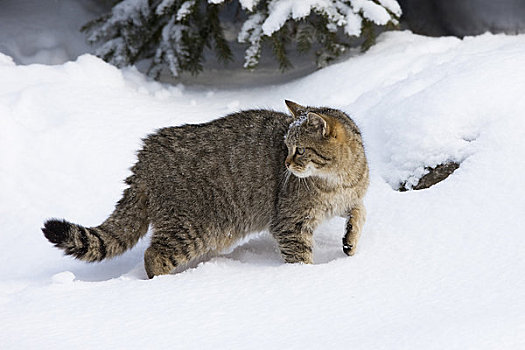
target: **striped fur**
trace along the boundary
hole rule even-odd
[[[292,115],[266,110],[250,110],[232,114],[205,124],[163,128],[144,139],[144,145],[138,154],[138,162],[131,168],[133,175],[126,180],[128,187],[110,217],[97,227],[85,227],[57,219],[48,220],[42,229],[47,239],[68,254],[85,261],[98,261],[118,255],[131,248],[147,231],[150,224],[153,230],[151,243],[144,256],[144,264],[148,277],[168,273],[202,256],[224,250],[249,233],[268,229],[278,242],[284,261],[292,263],[312,263],[312,235],[319,223],[335,214],[350,218],[343,241],[343,251],[349,255],[353,254],[366,216],[362,201],[368,185],[368,168],[359,130],[353,121],[341,111],[328,108],[305,107],[286,101]]]
[[[97,227],[85,227],[62,220],[53,219],[46,221],[42,230],[46,238],[57,247],[64,250],[65,254],[74,256],[75,258],[89,262],[99,261],[119,255],[134,246],[140,238],[146,234],[149,223],[147,213],[146,198],[132,187],[124,191],[123,197],[117,204],[115,210],[107,220]]]

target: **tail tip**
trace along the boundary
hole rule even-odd
[[[41,229],[45,237],[52,243],[57,245],[63,242],[68,239],[70,230],[72,224],[64,220],[50,219],[45,222],[43,228]]]

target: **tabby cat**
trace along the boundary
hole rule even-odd
[[[85,227],[62,220],[52,219],[47,221],[42,230],[47,239],[70,255],[88,262],[98,261],[121,254],[136,244],[146,233],[150,224],[153,232],[150,245],[145,252],[144,261],[148,278],[169,273],[176,268],[208,253],[219,252],[231,246],[249,233],[268,229],[276,240],[285,261],[291,263],[312,263],[313,230],[324,220],[336,215],[348,217],[342,250],[348,255],[354,254],[365,217],[365,210],[362,200],[369,183],[368,168],[359,128],[346,114],[336,109],[305,107],[289,101],[285,102],[292,115],[269,110],[249,110],[231,114],[208,123],[163,128],[145,138],[136,163],[131,169],[133,174],[124,181],[129,185],[116,205],[114,212],[98,227]]]

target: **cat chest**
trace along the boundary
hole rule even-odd
[[[322,207],[322,211],[323,210],[326,217],[341,216],[345,217],[348,216],[351,209],[355,204],[356,196],[354,190],[344,190],[333,193],[325,194]]]

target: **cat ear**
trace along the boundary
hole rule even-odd
[[[293,117],[299,117],[306,109],[306,107],[300,105],[294,102],[287,100],[285,100],[285,103]]]
[[[323,136],[327,136],[329,133],[329,126],[325,119],[320,115],[316,113],[310,111],[307,115],[307,125],[314,130],[318,132]]]

